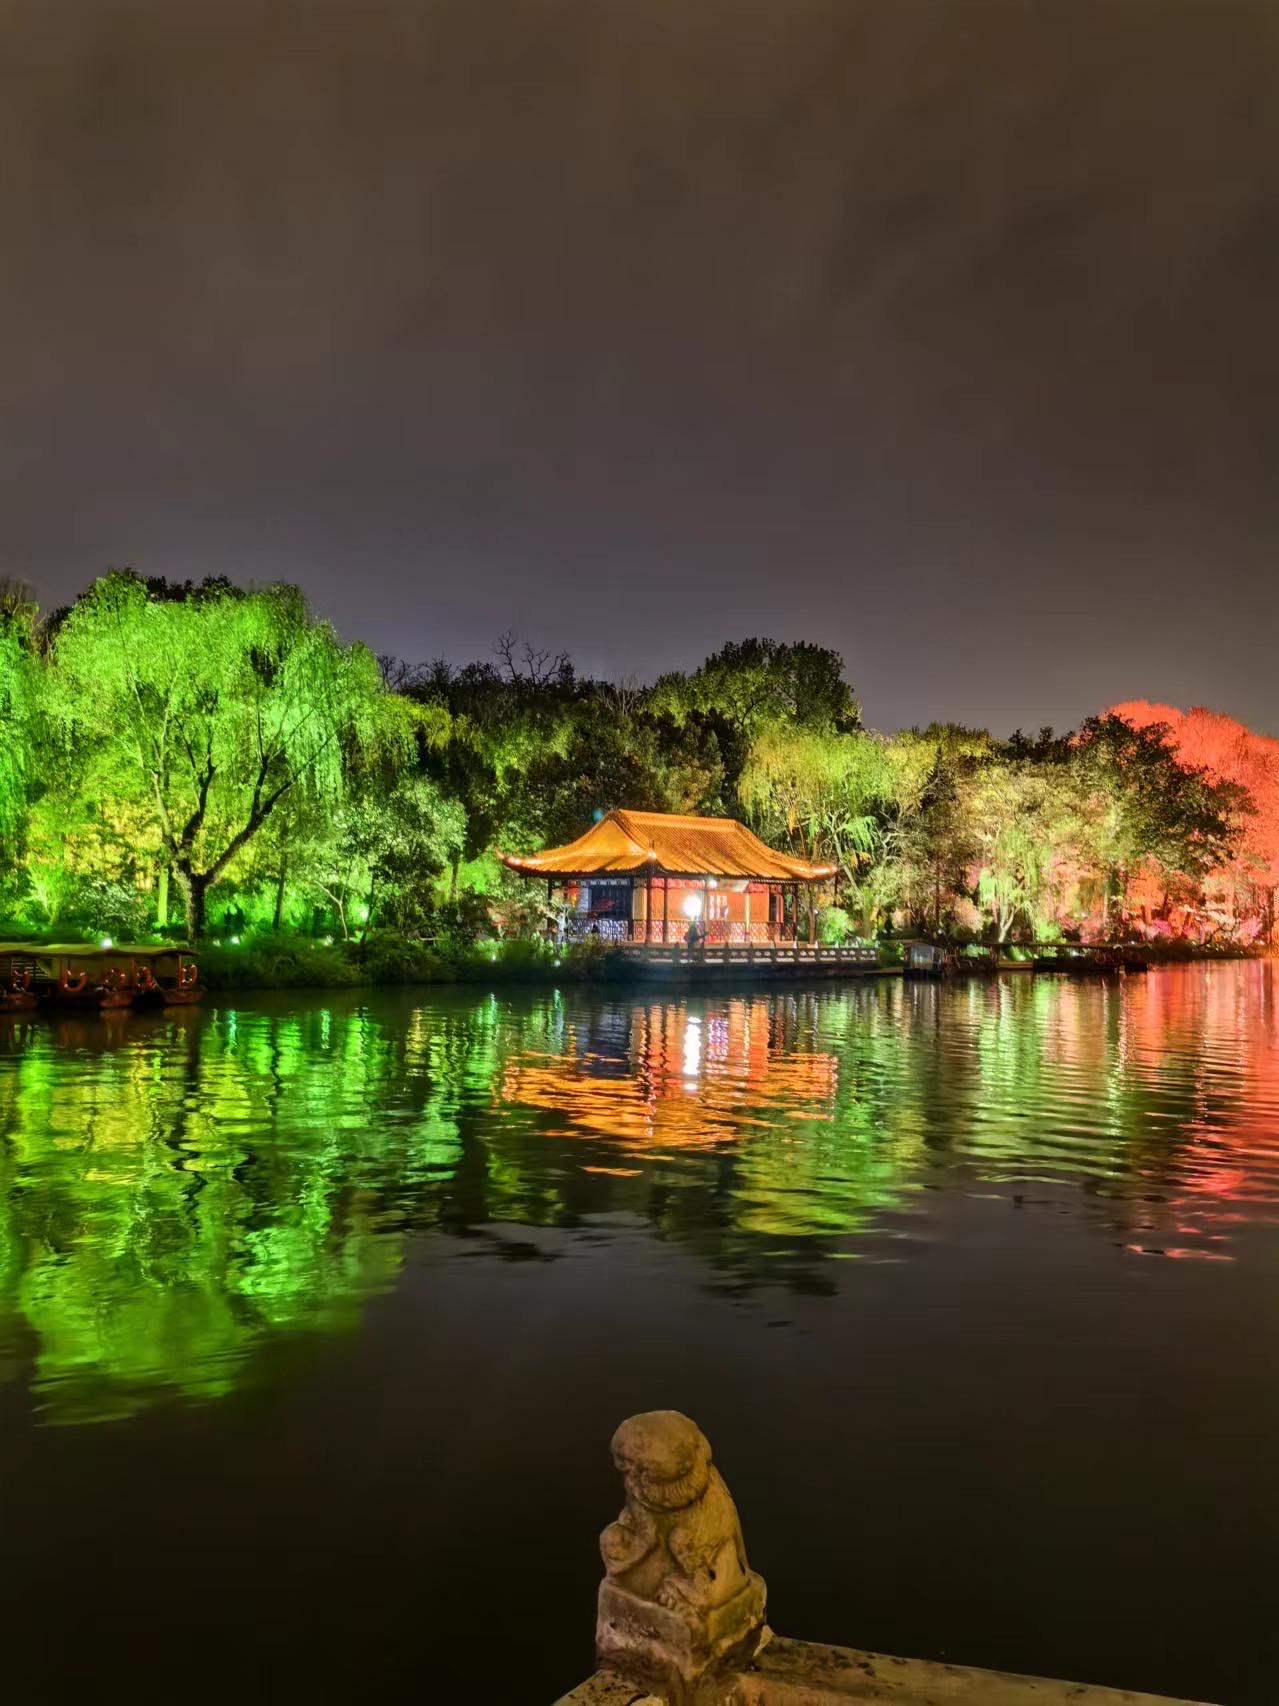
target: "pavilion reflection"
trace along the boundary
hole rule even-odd
[[[599,1009],[568,1028],[558,1051],[514,1053],[505,1065],[496,1092],[501,1104],[553,1114],[565,1135],[590,1135],[657,1150],[709,1148],[739,1141],[755,1127],[769,1127],[778,1117],[828,1121],[833,1115],[839,1063],[830,1050],[796,1050],[793,1033],[799,1001],[756,997],[699,1006],[660,1000]]]

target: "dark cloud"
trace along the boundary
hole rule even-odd
[[[1279,272],[1279,17],[1268,3],[1082,0],[578,0],[0,0],[0,420],[4,473],[0,558],[56,603],[111,560],[161,573],[298,577],[342,627],[411,656],[476,653],[511,624],[574,650],[586,666],[650,674],[748,631],[840,645],[873,719],[1066,723],[1115,697],[1208,702],[1274,729],[1279,351],[1272,328]]]

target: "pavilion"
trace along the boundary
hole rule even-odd
[[[709,944],[794,944],[802,892],[812,907],[812,886],[829,880],[837,867],[816,864],[771,849],[742,824],[731,819],[613,809],[573,842],[526,856],[498,854],[505,864],[523,876],[546,879],[548,901],[553,901],[557,887],[568,905],[567,934],[619,942],[661,944],[684,942],[691,922],[696,920]]]

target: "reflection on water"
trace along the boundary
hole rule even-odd
[[[1174,971],[1107,985],[1022,977],[953,987],[896,983],[686,999],[377,994],[76,1022],[0,1022],[0,1378],[29,1382],[46,1420],[85,1421],[118,1416],[170,1396],[209,1400],[266,1371],[261,1349],[299,1335],[352,1330],[369,1295],[394,1284],[410,1238],[433,1229],[485,1261],[529,1255],[517,1227],[642,1228],[691,1252],[707,1285],[747,1291],[763,1282],[831,1292],[871,1226],[908,1262],[957,1197],[999,1191],[1073,1217],[1079,1238],[1103,1238],[1132,1255],[1231,1261],[1243,1228],[1273,1221],[1279,1185],[1279,1065],[1273,965],[1251,964]]]

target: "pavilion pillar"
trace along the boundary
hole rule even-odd
[[[703,886],[701,922],[702,927],[701,932],[702,946],[705,947],[709,939],[708,925],[709,921],[709,876],[703,875]]]
[[[751,940],[751,914],[750,910],[751,886],[749,878],[746,883],[744,899],[744,940],[749,944]]]
[[[650,862],[646,871],[645,900],[645,928],[644,937],[646,945],[652,942],[652,867]]]
[[[669,877],[664,876],[662,880],[663,898],[663,920],[662,941],[664,945],[669,942]]]

